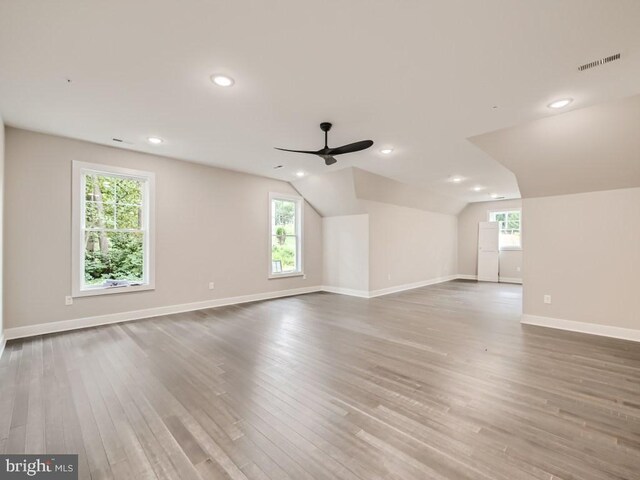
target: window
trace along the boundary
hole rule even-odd
[[[501,250],[508,250],[512,249],[516,250],[521,249],[521,210],[507,210],[505,211],[493,211],[489,212],[489,221],[495,222],[499,222],[499,245]]]
[[[77,162],[73,162],[73,218],[72,259],[73,267],[72,296],[81,296],[154,289],[153,237],[154,174],[121,168]]]
[[[271,253],[269,277],[274,278],[295,275],[302,275],[302,201],[301,197],[286,195],[270,194],[270,249]]]

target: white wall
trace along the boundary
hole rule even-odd
[[[5,128],[1,115],[0,118],[0,354],[1,356],[5,343],[4,331],[3,312],[3,292],[4,292],[2,271],[3,271],[3,256],[4,251],[3,246],[3,235],[4,198],[4,182],[5,160]]]
[[[12,226],[6,230],[4,275],[12,281],[6,282],[4,294],[5,327],[9,328],[239,296],[322,285],[322,222],[318,214],[306,204],[304,214],[304,262],[306,278],[298,277],[269,280],[268,192],[296,193],[288,183],[201,165],[12,128],[6,128],[6,224]],[[152,291],[76,298],[72,306],[64,306],[64,297],[71,294],[71,171],[72,159],[156,172],[156,289]],[[215,282],[215,290],[208,290],[209,281]]]
[[[488,212],[501,209],[521,208],[523,202],[519,199],[498,201],[472,203],[466,206],[458,216],[458,274],[477,276],[478,222],[488,221]],[[500,277],[513,280],[522,280],[523,250],[512,251],[500,251]],[[522,228],[524,233],[528,226],[527,213],[522,214]],[[523,249],[526,247],[523,240]]]
[[[323,218],[323,272],[324,284],[339,291],[351,290],[359,294],[365,295],[369,290],[369,214],[328,217]]]
[[[328,217],[323,218],[324,252],[324,282],[335,291],[365,296],[377,295],[453,278],[457,272],[457,221],[455,216],[371,201],[363,201],[363,206],[369,214]]]
[[[457,271],[457,216],[374,202],[367,202],[370,229],[369,268],[370,274],[369,287],[371,291],[375,291],[441,279],[455,275]]]
[[[640,330],[640,222],[640,188],[618,190],[528,199],[523,199],[525,252],[524,261],[524,288],[523,311],[525,316],[529,315],[581,322],[603,326]],[[552,304],[544,304],[543,295],[551,295]],[[594,332],[608,333],[600,329]]]

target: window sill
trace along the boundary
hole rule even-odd
[[[505,247],[498,249],[501,251],[522,251],[522,247]]]
[[[304,272],[292,272],[288,273],[283,273],[269,274],[268,279],[288,278],[293,277],[303,277],[305,276]]]
[[[82,297],[94,296],[112,294],[132,293],[134,292],[154,290],[156,286],[149,284],[142,285],[131,286],[113,287],[102,287],[90,288],[74,292],[72,296],[75,298]]]

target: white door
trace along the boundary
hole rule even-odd
[[[478,249],[478,281],[499,282],[499,222],[479,222]]]

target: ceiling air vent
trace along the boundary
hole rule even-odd
[[[613,55],[593,61],[589,63],[579,66],[577,70],[582,71],[589,69],[614,61],[619,60],[622,54],[618,53]]]

